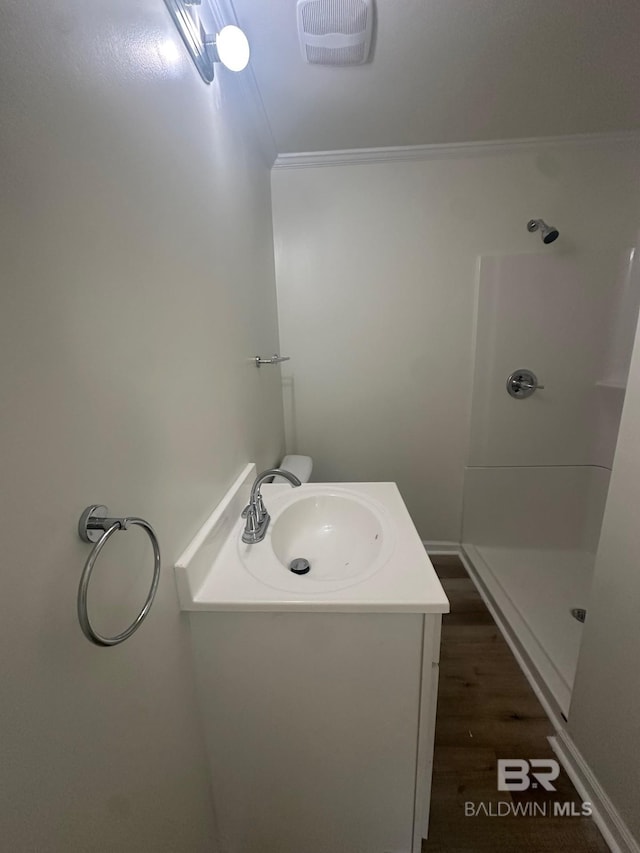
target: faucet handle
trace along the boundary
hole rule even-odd
[[[242,509],[241,517],[246,520],[245,532],[250,533],[255,533],[258,529],[259,524],[256,512],[255,505],[249,504]]]
[[[259,522],[264,518],[267,513],[266,508],[264,504],[262,496],[259,490],[255,499],[254,507],[257,520]]]

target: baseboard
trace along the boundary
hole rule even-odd
[[[556,736],[549,738],[550,745],[582,799],[591,803],[593,810],[592,817],[612,853],[640,853],[640,846],[632,834],[621,816],[600,784],[582,755],[573,742],[567,731],[557,731]]]
[[[460,554],[460,546],[457,542],[442,540],[422,540],[427,553],[434,556],[441,555]]]

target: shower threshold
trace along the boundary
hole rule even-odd
[[[560,713],[567,719],[583,629],[583,624],[574,617],[572,610],[587,609],[594,566],[594,555],[587,551],[563,549],[529,549],[463,544],[463,552],[472,570],[472,577],[493,605],[515,644],[522,649],[525,664],[530,667],[551,712],[556,716]]]

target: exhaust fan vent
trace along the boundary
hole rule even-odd
[[[297,19],[299,39],[303,57],[307,63],[338,66],[361,64],[367,61],[371,44],[373,13],[373,0],[297,0]]]

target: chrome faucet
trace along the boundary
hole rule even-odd
[[[281,476],[288,480],[291,485],[295,487],[303,485],[298,477],[283,469],[274,468],[265,471],[258,475],[252,487],[249,503],[242,511],[242,517],[245,521],[245,526],[242,536],[242,542],[246,544],[256,544],[264,539],[270,521],[270,517],[264,505],[260,489],[264,481],[273,476]]]

